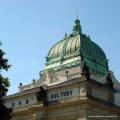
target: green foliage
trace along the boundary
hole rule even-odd
[[[8,59],[4,57],[5,55],[5,54],[1,48],[0,49],[0,120],[10,120],[11,119],[11,115],[9,114],[13,111],[12,110],[11,108],[7,108],[4,104],[4,101],[3,96],[5,96],[8,90],[9,85],[10,87],[9,79],[5,77],[2,76],[1,73],[2,70],[6,70],[7,71],[10,67],[11,65],[8,64]],[[0,41],[0,45],[1,47],[1,43]]]
[[[9,79],[5,77],[2,76],[1,73],[2,70],[6,70],[7,71],[10,67],[11,65],[8,64],[8,59],[4,57],[5,53],[5,52],[2,51],[4,50],[0,49],[0,99],[4,96],[5,96],[8,90],[9,85],[10,87]]]
[[[10,65],[8,64],[8,60],[5,58],[4,57],[5,53],[1,50],[3,49],[0,49],[0,70],[3,69],[5,69],[7,71],[9,67],[10,69]]]
[[[6,94],[8,90],[8,88],[10,85],[9,79],[4,77],[1,75],[0,76],[0,100],[5,94],[6,96]]]

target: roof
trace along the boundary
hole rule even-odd
[[[108,62],[105,54],[101,47],[100,47],[89,38],[89,37],[82,33],[81,27],[80,25],[80,21],[77,19],[73,28],[73,33],[68,36],[64,36],[66,37],[62,40],[58,42],[54,45],[50,49],[46,58],[46,66],[51,66],[52,69],[52,64],[59,63],[61,64],[64,63],[65,60],[75,59],[75,61],[70,62],[76,62],[76,60],[75,57],[80,56],[83,62],[87,62],[86,63],[90,68],[102,73],[107,73],[108,71]],[[57,67],[58,67],[58,65],[56,66],[53,67]]]

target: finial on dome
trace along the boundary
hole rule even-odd
[[[82,33],[81,25],[80,24],[80,20],[77,18],[74,23],[73,30],[73,34]]]

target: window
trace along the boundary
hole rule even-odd
[[[15,105],[14,101],[12,104],[12,107],[16,106]]]
[[[21,105],[21,101],[19,101],[19,105]]]
[[[28,98],[26,101],[26,104],[30,103],[29,102]]]

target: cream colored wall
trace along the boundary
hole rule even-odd
[[[119,106],[120,106],[120,93],[115,93],[115,104]]]
[[[37,104],[36,96],[33,94],[27,94],[29,95],[18,97],[16,97],[9,100],[10,99],[6,100],[5,104],[8,108],[12,107],[12,103],[14,103],[15,104],[13,108],[21,107],[35,104],[36,102]],[[27,100],[29,101],[27,105],[26,103],[26,99]],[[21,101],[21,105],[19,105],[19,101]]]
[[[106,80],[106,75],[104,75],[96,73],[91,73],[90,77],[92,77],[90,78],[96,81],[104,84]]]
[[[80,71],[81,73],[80,68],[80,66],[75,66],[77,67],[67,68],[69,69],[62,70],[58,72],[57,73],[62,76],[62,75],[65,76],[66,76],[66,70],[68,71],[68,79],[72,79],[75,78],[80,77]]]
[[[82,105],[84,104],[80,105],[75,105],[63,107],[58,108],[49,110],[47,114],[47,118],[48,116],[49,120],[52,120],[58,118],[57,120],[77,120],[81,118],[86,118],[87,108],[86,110],[86,105]]]
[[[67,79],[71,79],[75,78],[80,77],[80,66],[76,66],[78,67],[74,67],[63,70],[60,70],[56,72],[55,70],[51,69],[46,70],[42,76],[41,77],[41,84],[47,84],[48,85],[54,83],[63,82],[67,80]],[[66,70],[68,71],[68,75],[67,77]]]
[[[104,90],[100,89],[102,90],[98,89],[100,90],[93,88],[92,89],[92,96],[93,96],[100,99],[107,101],[108,101],[108,93]]]

